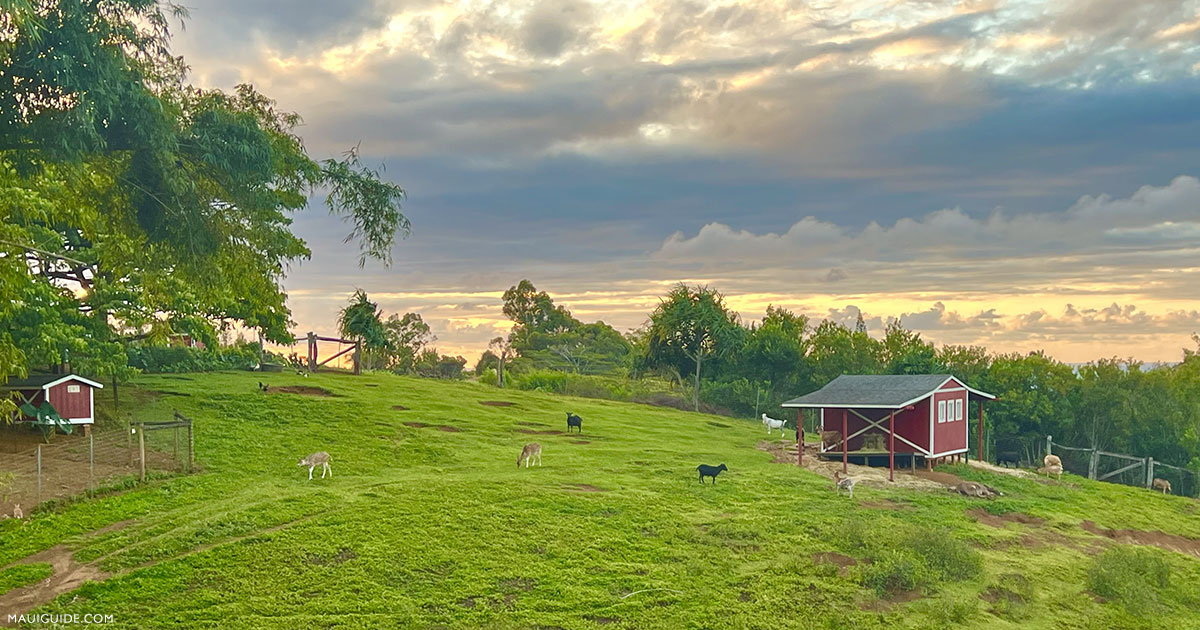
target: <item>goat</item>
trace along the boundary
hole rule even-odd
[[[784,429],[785,421],[783,420],[778,420],[768,417],[766,413],[762,413],[762,422],[767,428],[767,433],[769,436],[773,429],[779,429],[781,436],[785,435]]]
[[[1152,489],[1161,489],[1162,493],[1167,494],[1172,492],[1171,484],[1168,480],[1160,478],[1154,478],[1152,482]]]
[[[989,499],[996,495],[1001,495],[1003,494],[986,485],[970,481],[957,484],[948,488],[949,491],[958,493],[968,497],[985,498]]]
[[[1044,467],[1038,471],[1040,472],[1045,471],[1047,476],[1056,475],[1060,481],[1063,471],[1062,461],[1057,455],[1049,454],[1044,457]]]
[[[567,419],[567,433],[571,432],[571,428],[576,427],[581,434],[582,430],[582,421],[581,417],[569,412],[566,413]]]
[[[15,504],[13,512],[13,518],[21,521],[24,517],[23,513],[21,509],[20,504]]]
[[[821,431],[820,434],[822,443],[826,449],[832,448],[840,442],[842,438],[842,433],[839,431]]]
[[[725,464],[723,463],[717,466],[699,465],[697,468],[699,475],[699,481],[702,485],[704,477],[711,477],[714,485],[717,476],[720,472],[728,470]]]
[[[269,388],[269,386],[260,381],[258,384],[258,388],[260,392],[268,392]]]
[[[312,454],[307,457],[300,459],[297,465],[302,467],[306,465],[309,469],[309,480],[311,480],[314,468],[318,466],[322,466],[322,480],[326,475],[326,471],[332,479],[331,458],[327,452],[321,451]]]
[[[532,463],[541,466],[541,458],[542,448],[539,443],[531,443],[524,446],[520,456],[517,461],[517,467],[520,468],[523,460],[527,469]]]
[[[849,477],[843,478],[842,479],[840,471],[834,471],[834,486],[836,492],[839,496],[842,490],[847,490],[850,498],[853,498],[853,492],[857,479]]]
[[[1011,463],[1014,467],[1018,467],[1020,463],[1020,453],[1017,451],[1001,451],[997,453],[997,465],[1003,466],[1007,463]]]

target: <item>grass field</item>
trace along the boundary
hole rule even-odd
[[[826,478],[779,462],[755,446],[766,438],[760,423],[652,407],[383,375],[272,375],[271,386],[300,385],[327,389],[333,396],[256,392],[259,374],[221,374],[143,377],[122,392],[122,413],[146,420],[165,419],[175,408],[196,420],[197,475],[153,479],[143,486],[39,511],[24,523],[0,521],[0,593],[42,577],[47,568],[4,568],[60,544],[74,551],[74,561],[109,576],[60,596],[37,612],[112,614],[112,628],[945,628],[1200,628],[1200,502],[1067,476],[1062,483],[1020,479],[956,466],[943,470],[999,487],[1008,495],[989,503],[940,492],[859,487],[853,499],[835,496]],[[334,478],[310,481],[295,461],[318,449],[332,453]],[[515,460],[524,442],[542,443],[544,467],[518,470]],[[698,485],[694,468],[701,463],[728,465],[715,485]],[[566,410],[583,416],[583,435],[561,435]],[[508,407],[481,405],[493,399],[515,403]]]

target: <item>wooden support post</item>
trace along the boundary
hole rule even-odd
[[[37,475],[37,501],[39,505],[42,500],[42,445],[38,443],[36,457]]]
[[[1052,451],[1052,436],[1047,435],[1046,442],[1045,455],[1053,454]]]
[[[980,462],[984,461],[984,404],[981,398],[979,402],[979,419],[978,423],[977,448],[978,449],[977,458]]]
[[[1153,456],[1146,459],[1146,475],[1145,479],[1147,488],[1152,488],[1154,477],[1154,469],[1155,465]]]
[[[90,434],[89,435],[89,490],[95,490],[94,477],[94,436]]]
[[[317,343],[315,333],[311,332],[308,335],[308,370],[311,372],[315,372],[317,365]]]
[[[842,434],[841,439],[842,443],[843,467],[843,474],[846,474],[848,470],[848,438],[847,440],[848,432],[848,414],[847,410],[843,409],[842,418]]]
[[[146,477],[145,444],[145,425],[138,425],[137,435],[138,434],[140,469],[140,481],[144,482]]]
[[[1097,471],[1098,467],[1099,453],[1098,449],[1093,448],[1090,456],[1088,472],[1088,478],[1094,480],[1096,479]]]
[[[805,439],[804,438],[803,409],[797,409],[797,446],[798,458],[797,460],[798,466],[803,466],[803,452]]]
[[[894,426],[895,412],[893,409],[889,416],[889,444],[888,448],[889,452],[889,481],[894,481],[894,466],[895,444],[895,435]]]
[[[361,343],[356,341],[353,356],[353,372],[356,376],[361,374]]]

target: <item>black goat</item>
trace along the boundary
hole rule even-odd
[[[699,475],[699,480],[703,485],[703,479],[710,476],[713,480],[713,485],[715,485],[715,481],[718,474],[722,471],[728,470],[725,464],[723,463],[718,466],[700,465],[697,468]]]
[[[1020,453],[1017,451],[1001,451],[997,453],[997,465],[1003,466],[1007,463],[1011,463],[1014,467],[1018,467],[1020,463]]]
[[[582,419],[578,416],[567,411],[567,429],[568,433],[571,432],[571,427],[576,427],[581,434],[582,430]]]
[[[269,386],[260,381],[258,385],[259,385],[259,391],[263,392],[267,392],[269,390]]]

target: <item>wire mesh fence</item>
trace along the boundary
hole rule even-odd
[[[146,477],[147,472],[185,472],[191,469],[193,461],[191,421],[177,415],[176,420],[159,423],[141,423],[105,431],[94,431],[55,436],[49,443],[39,444],[18,452],[0,453],[0,515],[12,515],[19,504],[25,514],[44,501],[60,499]]]
[[[1103,451],[1099,449],[1075,447],[1053,442],[1049,435],[1045,440],[1047,450],[1062,459],[1064,470],[1092,479],[1132,486],[1137,486],[1184,496],[1200,497],[1200,472],[1159,462],[1150,457],[1140,457]]]

